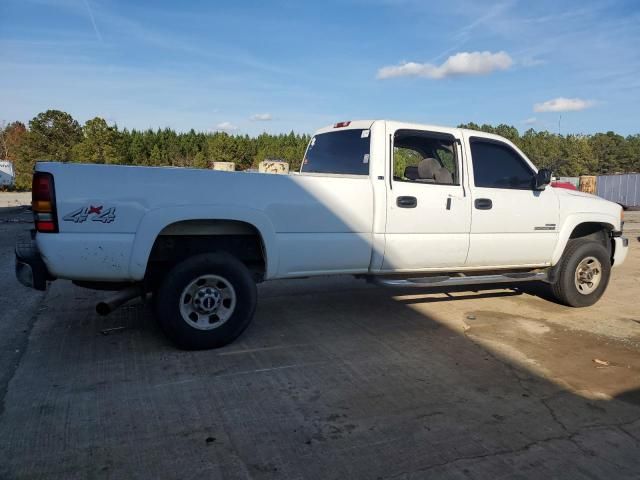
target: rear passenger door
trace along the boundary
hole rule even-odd
[[[551,187],[541,191],[534,190],[534,168],[521,152],[508,143],[492,138],[469,136],[468,147],[471,160],[470,189],[473,204],[469,254],[466,265],[472,267],[541,266],[549,264],[557,241],[557,228],[559,213],[559,204],[557,196]]]
[[[382,271],[417,271],[438,268],[460,267],[464,265],[469,244],[470,212],[470,201],[462,183],[462,155],[457,130],[447,129],[421,130],[389,122],[387,128],[389,147],[387,195],[387,215],[384,258]]]

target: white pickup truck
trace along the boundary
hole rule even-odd
[[[342,122],[319,130],[310,141],[299,172],[287,175],[166,168],[94,165],[39,162],[33,178],[33,209],[36,227],[31,240],[16,246],[16,276],[23,284],[41,290],[53,279],[68,279],[83,287],[119,291],[108,301],[98,304],[98,312],[105,314],[131,298],[152,292],[159,321],[167,335],[181,348],[196,349],[223,346],[238,337],[251,321],[257,302],[257,281],[339,274],[356,275],[385,286],[424,287],[540,280],[548,282],[560,303],[576,307],[592,305],[601,297],[610,279],[611,268],[624,262],[629,243],[622,236],[622,208],[616,204],[585,193],[549,187],[551,171],[536,168],[514,144],[498,136],[470,130],[378,120]]]

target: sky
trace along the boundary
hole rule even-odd
[[[452,126],[467,122],[514,125],[522,131],[530,128],[564,133],[590,133],[613,130],[624,135],[640,133],[640,0],[588,1],[526,0],[339,0],[335,1],[273,0],[252,1],[98,0],[0,0],[0,121],[27,121],[38,113],[53,108],[70,112],[80,123],[99,115],[118,127],[211,131],[221,130],[241,134],[310,132],[336,121],[380,118]]]

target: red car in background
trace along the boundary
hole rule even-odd
[[[563,188],[571,190],[578,190],[574,185],[568,182],[554,181],[552,183],[551,181],[551,186],[555,188]]]

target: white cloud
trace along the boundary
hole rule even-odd
[[[226,121],[220,123],[216,125],[216,130],[227,131],[234,131],[238,129],[238,127],[230,122]]]
[[[590,100],[586,100],[578,98],[570,98],[558,97],[558,98],[535,104],[533,108],[534,112],[555,112],[578,111],[586,109],[594,105],[594,102]]]
[[[439,66],[427,63],[406,62],[396,66],[387,66],[380,69],[377,74],[377,78],[384,79],[406,76],[416,76],[434,79],[440,79],[453,76],[474,75],[485,75],[498,70],[505,70],[513,65],[513,61],[509,55],[503,51],[495,53],[485,51],[483,52],[461,52],[449,57],[444,63]]]
[[[536,117],[531,117],[522,121],[522,124],[527,125],[533,125],[538,122]]]
[[[272,115],[269,113],[258,113],[251,116],[250,119],[254,121],[268,121],[272,120]]]

